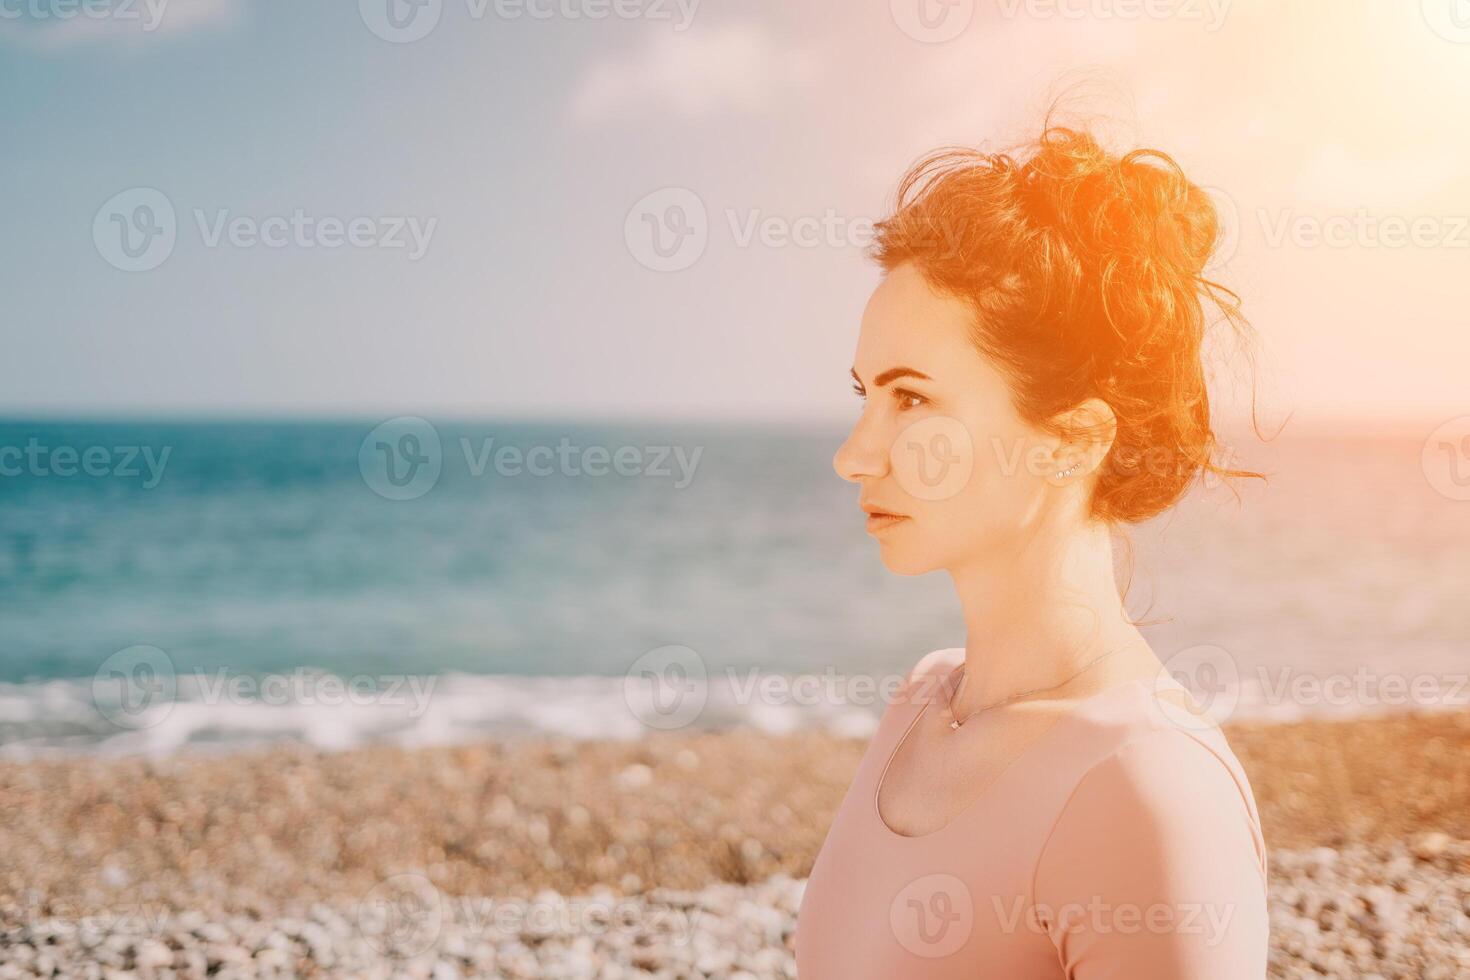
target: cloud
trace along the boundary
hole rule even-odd
[[[242,0],[27,0],[22,4],[12,3],[0,5],[0,42],[7,42],[42,51],[57,51],[97,44],[140,44],[228,26],[238,21],[242,11]]]
[[[639,52],[591,64],[576,86],[568,108],[573,121],[592,125],[613,116],[646,113],[673,114],[686,118],[700,118],[728,108],[747,111],[764,108],[790,86],[809,84],[821,74],[821,59],[813,50],[784,48],[764,33],[749,26],[729,26],[696,33],[661,32],[650,37]]]

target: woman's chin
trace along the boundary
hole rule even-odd
[[[932,560],[914,550],[883,541],[880,546],[880,557],[885,567],[891,572],[898,575],[911,576],[921,575],[934,570],[936,566]]]

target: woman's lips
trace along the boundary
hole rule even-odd
[[[899,524],[908,519],[907,517],[879,511],[869,511],[866,524],[867,531],[871,534],[878,534]]]

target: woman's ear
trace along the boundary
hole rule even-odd
[[[1102,465],[1116,437],[1116,416],[1109,403],[1093,396],[1053,418],[1057,431],[1064,433],[1056,450],[1057,473],[1072,478],[1088,474]]]

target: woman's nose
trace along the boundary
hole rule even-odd
[[[888,447],[875,437],[872,427],[860,420],[835,454],[833,460],[834,469],[841,478],[850,482],[857,482],[863,478],[883,476],[888,466]]]

